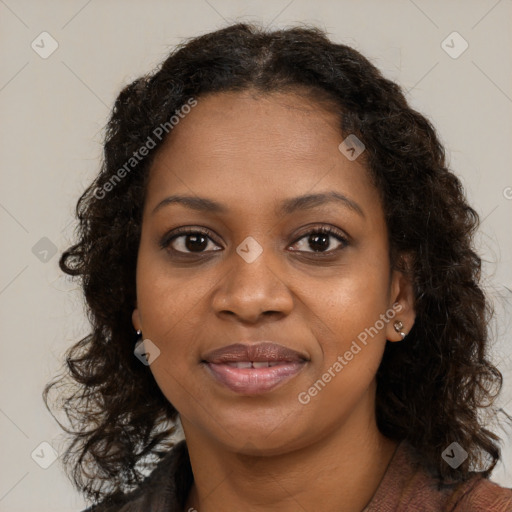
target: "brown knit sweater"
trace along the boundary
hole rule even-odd
[[[512,512],[512,489],[502,487],[476,473],[472,473],[471,478],[463,483],[439,485],[438,481],[424,470],[420,464],[415,451],[407,441],[402,441],[398,446],[371,501],[362,512]],[[91,507],[82,512],[188,512],[184,509],[193,477],[185,441],[180,441],[158,464],[150,475],[134,491]]]

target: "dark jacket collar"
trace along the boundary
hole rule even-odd
[[[182,511],[185,507],[188,495],[193,482],[193,476],[187,446],[184,439],[175,445],[171,450],[158,464],[149,477],[148,487],[148,491],[151,498],[151,512],[161,512]]]
[[[193,476],[186,441],[182,440],[174,445],[172,449],[158,462],[152,471],[136,489],[127,493],[118,493],[108,497],[100,503],[88,508],[82,512],[182,512],[186,504],[189,491],[193,482]]]

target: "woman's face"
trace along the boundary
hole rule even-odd
[[[275,94],[256,97],[247,92],[217,94],[198,98],[198,104],[177,124],[152,165],[145,203],[137,269],[137,303],[132,322],[161,352],[149,367],[163,393],[180,414],[186,435],[197,433],[232,449],[276,453],[307,445],[351,422],[355,428],[365,428],[374,406],[375,377],[387,339],[395,341],[402,339],[392,326],[398,318],[408,331],[413,321],[410,286],[399,273],[390,271],[387,229],[379,196],[359,158],[338,148],[342,140],[336,115],[297,94]],[[276,343],[297,353],[287,354],[273,349],[248,355],[229,349],[220,360],[208,354],[232,344],[254,345],[262,341]],[[189,201],[164,201],[171,196],[188,196]],[[334,230],[332,234],[319,232],[320,227]],[[260,361],[253,369],[248,358]],[[194,233],[176,233],[179,227]],[[273,365],[266,368],[265,358]]]

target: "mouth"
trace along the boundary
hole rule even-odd
[[[237,393],[252,395],[268,392],[282,385],[298,374],[305,366],[309,359],[306,355],[275,343],[269,342],[263,342],[253,345],[237,344],[226,346],[208,353],[203,358],[201,362],[207,369],[209,374],[215,381]]]

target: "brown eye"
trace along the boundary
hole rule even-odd
[[[337,249],[346,247],[348,243],[347,239],[339,232],[331,227],[322,227],[311,230],[300,238],[294,245],[296,245],[303,240],[302,247],[296,250],[303,252],[324,253],[337,251]],[[307,248],[311,248],[312,250],[308,252]],[[336,247],[336,241],[338,241],[338,245]]]
[[[189,229],[184,231],[175,232],[170,236],[165,236],[160,245],[163,248],[170,248],[175,252],[187,254],[194,253],[200,254],[204,252],[210,252],[207,248],[212,246],[214,242],[206,232],[197,229],[193,230]],[[212,249],[216,251],[220,249]]]

